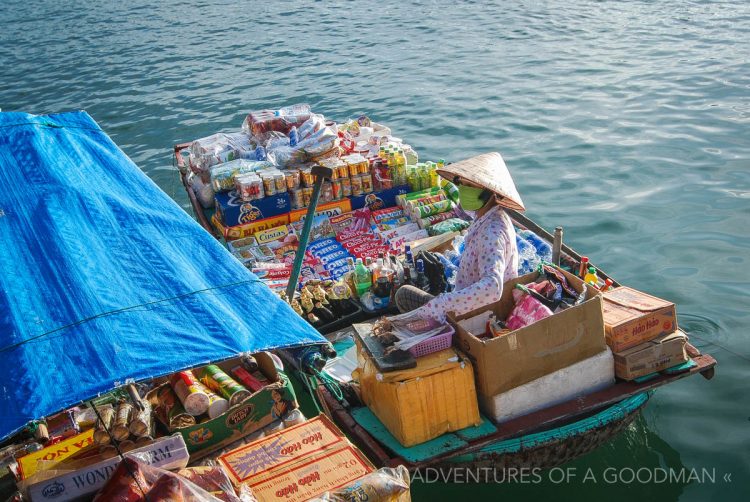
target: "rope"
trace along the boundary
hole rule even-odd
[[[313,387],[310,382],[310,380],[314,380],[316,376],[309,376],[303,372],[299,372],[299,375],[308,392],[309,393],[314,404],[317,410],[318,414],[323,413],[318,403],[316,395]]]
[[[200,293],[252,283],[261,283],[262,281],[258,279],[250,279],[248,280],[197,290],[167,298],[116,309],[100,313],[71,323],[31,337],[25,340],[0,348],[0,353],[14,349],[20,346],[47,336],[51,334],[71,328],[91,321],[95,319],[136,309],[185,298]]]

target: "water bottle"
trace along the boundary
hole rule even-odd
[[[519,264],[519,268],[518,273],[522,275],[530,272],[534,270],[536,258],[536,250],[533,245],[519,234],[516,234],[516,241],[518,250]]]
[[[552,255],[552,249],[550,245],[545,241],[538,236],[533,232],[529,230],[522,230],[519,234],[531,244],[532,244],[536,251],[536,255],[543,260],[547,261],[551,261]]]
[[[258,146],[255,150],[255,160],[259,161],[263,161],[267,160],[266,152],[263,146]]]
[[[289,132],[290,147],[294,147],[297,146],[299,139],[298,132],[296,126],[293,126]]]

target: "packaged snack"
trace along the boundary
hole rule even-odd
[[[466,230],[470,226],[469,222],[463,220],[458,218],[451,218],[434,224],[426,228],[430,236],[432,236],[450,232]]]

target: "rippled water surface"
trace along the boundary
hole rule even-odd
[[[38,113],[86,109],[138,165],[185,208],[188,204],[171,165],[171,145],[239,126],[248,110],[306,100],[325,115],[341,119],[363,112],[389,125],[426,157],[456,160],[493,149],[502,152],[533,218],[547,227],[564,226],[566,241],[627,284],[677,301],[681,325],[692,333],[695,345],[720,360],[714,380],[691,378],[657,391],[642,417],[617,440],[571,464],[578,476],[568,483],[415,486],[415,500],[438,500],[545,496],[553,499],[608,500],[745,500],[750,491],[749,299],[750,268],[750,2],[733,2],[424,2],[407,6],[385,2],[320,3],[284,2],[241,2],[228,6],[218,1],[23,2],[4,0],[0,6],[0,108]],[[603,471],[610,468],[715,469],[715,482],[607,483]],[[582,480],[590,467],[598,482]]]

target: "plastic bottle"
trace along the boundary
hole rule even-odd
[[[369,290],[372,284],[371,274],[369,269],[365,265],[360,258],[358,258],[355,266],[353,278],[357,294],[360,297]]]
[[[588,269],[589,258],[585,256],[582,256],[581,259],[579,268],[578,275],[580,278],[584,278],[585,274]]]
[[[430,163],[429,167],[429,171],[430,187],[435,188],[439,187],[439,176],[437,173],[437,167],[435,163]]]
[[[404,269],[394,253],[390,255],[389,259],[391,268],[394,270],[394,283],[402,284],[404,279]]]
[[[298,131],[297,130],[296,126],[293,126],[289,132],[290,147],[296,147],[298,143],[299,139]]]
[[[380,253],[378,258],[372,266],[370,270],[371,270],[372,283],[374,284],[381,275],[381,272],[384,266],[383,253]]]
[[[594,266],[588,268],[588,273],[584,277],[584,282],[589,285],[596,287],[598,287],[599,280]]]
[[[411,269],[414,265],[414,261],[410,245],[405,245],[405,253],[404,251],[406,264]]]
[[[405,268],[404,271],[404,278],[402,282],[402,286],[408,285],[410,286],[414,286],[414,283],[411,277],[411,268]]]
[[[605,284],[600,288],[600,291],[604,292],[609,290],[612,289],[613,283],[613,282],[610,278],[606,278],[605,280]]]
[[[396,168],[400,182],[399,184],[404,184],[406,181],[406,157],[404,154],[403,150],[399,148],[396,152],[395,158],[396,162]]]
[[[416,264],[416,271],[417,275],[415,279],[415,286],[424,291],[429,292],[430,288],[430,284],[429,280],[425,274],[424,261],[421,259],[417,259]]]
[[[377,260],[382,263],[381,268],[380,266],[378,277],[386,277],[389,283],[393,283],[396,272],[392,266],[389,257],[385,255],[380,255],[384,257]]]
[[[430,188],[431,184],[430,174],[426,166],[422,165],[418,173],[420,190]]]
[[[533,245],[536,250],[536,254],[543,260],[550,262],[552,257],[552,250],[551,245],[546,242],[532,231],[528,230],[522,230],[519,234],[530,243]]]

